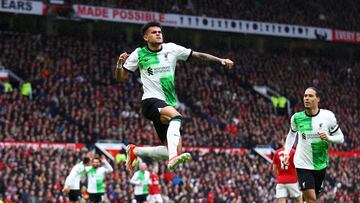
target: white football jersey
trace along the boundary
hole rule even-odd
[[[335,116],[330,110],[320,109],[317,115],[311,116],[306,114],[305,111],[295,113],[291,119],[291,131],[298,133],[298,142],[294,158],[294,163],[296,168],[300,168],[314,170],[320,170],[328,166],[329,159],[328,158],[328,152],[329,142],[321,140],[317,132],[325,131],[329,136],[339,130],[340,130],[336,120]]]
[[[138,48],[134,51],[133,51],[125,62],[124,67],[126,70],[133,72],[139,68],[144,93],[142,97],[142,100],[149,98],[156,98],[164,101],[168,104],[172,106],[176,106],[175,86],[174,79],[176,64],[177,60],[187,60],[191,54],[191,50],[175,44],[173,43],[162,43],[162,49],[156,52],[152,51],[147,47]]]

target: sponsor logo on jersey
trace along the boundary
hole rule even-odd
[[[153,70],[150,66],[147,70],[149,76],[154,75]]]
[[[311,132],[307,133],[303,132],[301,135],[303,140],[312,139],[320,138],[318,134],[316,133]]]
[[[153,68],[153,72],[154,74],[165,73],[170,72],[171,68],[170,70],[170,66],[162,66],[164,67],[159,67]]]

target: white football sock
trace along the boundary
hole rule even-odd
[[[174,119],[170,121],[169,126],[167,132],[167,140],[169,156],[169,159],[171,159],[176,156],[178,155],[177,152],[177,148],[179,144],[180,138],[180,133],[181,119]]]
[[[155,160],[167,160],[168,158],[168,151],[166,147],[167,146],[157,146],[153,147],[135,147],[134,152],[136,156],[143,157],[149,157]]]

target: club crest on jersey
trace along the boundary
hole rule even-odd
[[[164,56],[164,57],[167,62],[168,58],[168,53],[165,53]]]
[[[321,129],[323,125],[323,123],[320,123],[319,126]]]

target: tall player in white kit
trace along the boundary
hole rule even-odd
[[[172,43],[163,43],[163,36],[161,26],[158,22],[149,22],[143,26],[142,31],[143,38],[146,42],[146,46],[138,48],[129,55],[125,52],[120,55],[116,69],[115,76],[118,81],[123,81],[128,77],[128,73],[131,73],[139,69],[144,92],[142,98],[142,108],[144,116],[152,121],[159,137],[161,141],[165,146],[148,147],[138,147],[132,144],[127,146],[127,158],[126,165],[128,170],[132,171],[132,163],[139,156],[146,156],[158,160],[168,160],[168,169],[175,170],[177,166],[191,159],[190,153],[182,153],[180,130],[182,116],[175,108],[176,104],[175,87],[175,74],[176,62],[179,60],[186,61],[190,59],[197,59],[216,63],[230,69],[235,65],[230,59],[224,59],[213,56],[209,54],[197,52]]]
[[[328,165],[328,148],[331,143],[344,143],[344,136],[337,123],[334,113],[328,110],[319,108],[318,105],[320,101],[319,91],[315,87],[310,87],[305,90],[304,97],[304,103],[305,111],[295,113],[291,118],[290,130],[286,139],[284,157],[284,164],[289,164],[289,153],[295,141],[296,134],[298,137],[298,141],[296,151],[294,157],[294,164],[296,168],[299,184],[303,194],[306,203],[315,203],[323,187],[323,183],[325,178],[325,171]]]

